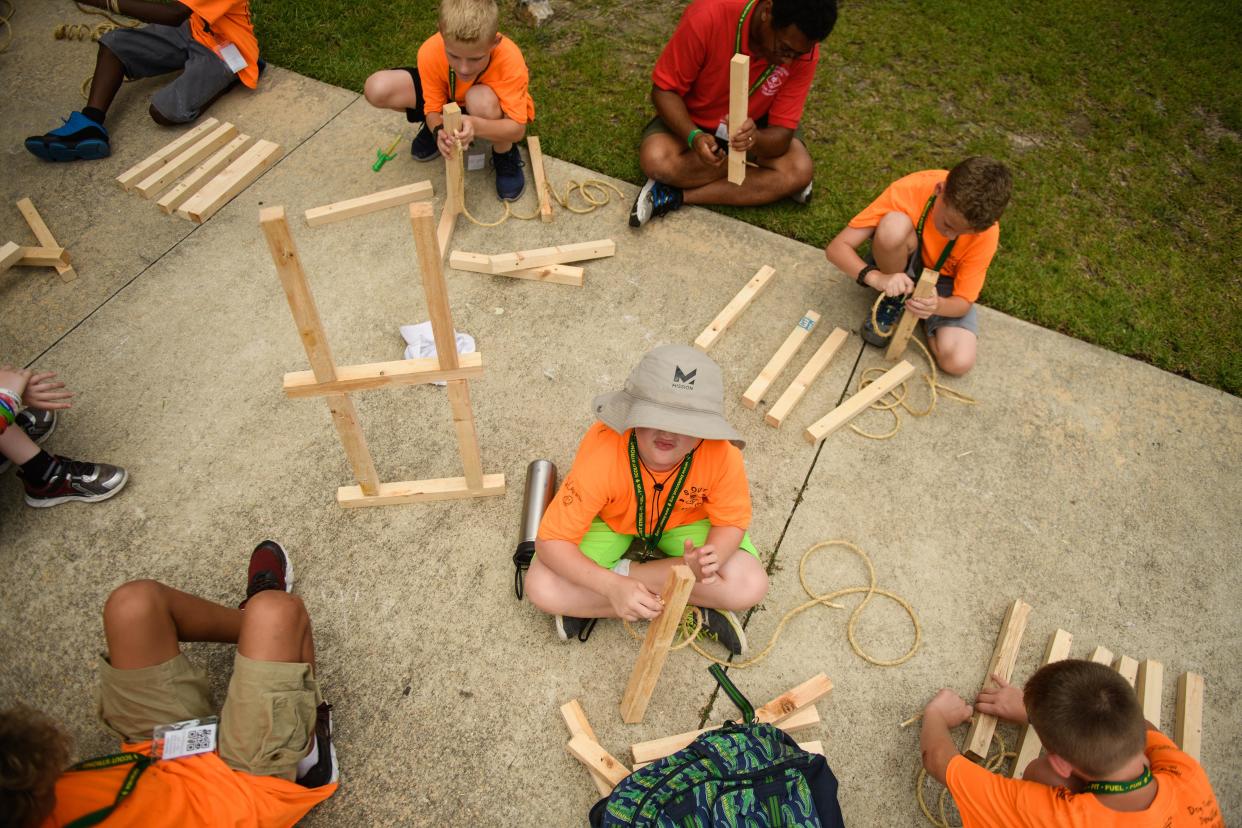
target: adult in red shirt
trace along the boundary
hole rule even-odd
[[[653,70],[652,100],[658,113],[645,128],[640,149],[640,166],[649,179],[632,207],[630,225],[638,228],[650,219],[689,204],[759,205],[789,196],[804,203],[810,196],[813,171],[811,156],[797,132],[819,57],[818,43],[828,36],[837,20],[836,0],[695,0],[687,8]],[[728,124],[730,63],[736,52],[750,56],[749,116],[740,124]],[[726,180],[728,147],[747,153],[749,165],[743,185],[735,185]]]

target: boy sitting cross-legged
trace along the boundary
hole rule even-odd
[[[949,729],[970,719],[973,710],[954,692],[943,688],[924,710],[921,738],[923,764],[929,774],[949,787],[966,828],[1002,826],[1077,826],[1099,828],[1225,828],[1221,812],[1203,768],[1145,719],[1133,689],[1117,672],[1103,665],[1081,660],[1066,660],[1041,667],[1021,691],[993,675],[996,686],[980,692],[976,709],[1023,726],[1030,722],[1047,754],[1029,764],[1021,781],[995,775],[959,755]]]
[[[376,71],[365,81],[364,94],[371,106],[405,112],[409,121],[423,123],[410,148],[415,159],[424,162],[440,156],[451,158],[458,144],[467,148],[476,136],[492,142],[497,194],[501,200],[516,201],[523,193],[525,184],[520,153],[515,143],[524,138],[527,125],[534,119],[534,104],[529,92],[529,73],[520,49],[513,41],[498,32],[499,11],[495,0],[441,0],[438,31],[419,47],[416,67]],[[463,110],[461,130],[454,136],[444,130],[443,106],[455,101]]]
[[[650,351],[629,376],[623,390],[599,396],[592,403],[598,421],[585,433],[572,467],[540,523],[535,558],[526,577],[526,591],[535,607],[555,616],[559,637],[586,640],[596,618],[616,617],[631,621],[655,619],[662,611],[660,593],[673,566],[684,562],[697,577],[689,601],[703,610],[705,632],[737,655],[745,650],[745,635],[735,614],[761,602],[768,589],[767,574],[746,531],[752,517],[749,490],[740,448],[744,443],[723,416],[723,392],[720,368],[706,355],[689,346],[666,345]],[[641,562],[622,558],[637,537],[646,551]]]

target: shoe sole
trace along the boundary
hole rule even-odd
[[[738,656],[744,656],[748,650],[748,641],[744,630],[736,614],[730,611],[716,610],[726,620],[736,636],[738,640],[740,648],[738,652],[732,654]]]
[[[641,189],[632,206],[629,219],[629,226],[633,228],[638,228],[646,224],[639,216],[639,206],[642,202],[644,198],[648,197],[655,183],[654,179],[648,179]]]
[[[113,497],[126,487],[128,479],[128,471],[123,471],[121,482],[111,491],[98,495],[87,495],[79,493],[53,498],[33,498],[27,493],[25,500],[28,506],[35,508],[47,508],[67,502],[73,501],[93,503],[107,500]]]
[[[73,148],[64,144],[37,140],[29,140],[25,142],[26,149],[40,159],[52,162],[65,162],[77,160],[97,160],[111,156],[110,145],[102,141],[89,139],[77,143]]]
[[[563,626],[563,616],[557,615],[555,618],[555,630],[559,640],[563,643],[567,643],[570,639]]]
[[[520,199],[524,193],[526,188],[525,181],[522,188],[517,194],[511,197],[508,197],[498,194],[498,198],[502,201],[507,202],[514,202]]]

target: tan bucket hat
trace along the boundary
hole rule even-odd
[[[686,345],[665,345],[648,352],[628,377],[623,390],[597,396],[592,402],[593,414],[606,425],[620,434],[633,427],[646,427],[700,438],[729,440],[742,449],[745,444],[740,435],[723,416],[723,382],[719,366],[703,352]]]

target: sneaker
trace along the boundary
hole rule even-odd
[[[424,162],[432,160],[440,156],[435,136],[432,130],[428,128],[424,122],[420,130],[413,140],[411,146],[411,154],[416,161]]]
[[[492,161],[496,176],[496,189],[498,197],[503,201],[515,201],[521,197],[525,187],[525,177],[522,171],[524,164],[518,147],[515,143],[508,152],[502,153],[492,151]]]
[[[900,318],[904,309],[904,297],[889,297],[885,296],[876,310],[875,317],[880,327],[878,332],[872,325],[870,310],[861,329],[861,337],[868,343],[874,346],[881,347],[885,345],[892,330]]]
[[[698,636],[700,640],[714,640],[735,656],[744,654],[748,647],[746,636],[740,621],[732,611],[707,608],[698,608],[703,616],[703,624]]]
[[[631,210],[629,221],[630,226],[637,228],[645,224],[653,217],[661,216],[671,211],[679,209],[683,202],[683,194],[681,189],[649,178],[640,191]]]
[[[57,421],[56,411],[48,410],[25,408],[17,414],[14,425],[21,428],[36,444],[41,444],[47,440],[55,429]],[[9,460],[4,459],[0,461],[0,475],[8,470],[11,464]]]
[[[805,205],[810,203],[813,189],[813,181],[810,181],[804,189],[790,197],[794,202]]]
[[[264,540],[259,543],[252,552],[248,569],[245,599],[239,606],[244,607],[246,602],[257,593],[268,590],[291,591],[293,584],[293,569],[292,564],[284,550],[276,541]]]
[[[559,640],[566,642],[573,638],[577,638],[580,642],[586,642],[594,628],[597,619],[586,619],[560,615],[555,615],[556,630]]]
[[[38,508],[49,507],[73,500],[89,502],[103,501],[116,495],[124,486],[127,481],[127,473],[122,467],[78,461],[54,455],[54,461],[46,481],[32,481],[25,478],[19,468],[18,475],[25,487],[25,500],[29,506]]]
[[[111,154],[108,132],[102,125],[90,119],[79,111],[74,111],[60,128],[39,136],[32,136],[25,140],[26,149],[36,156],[47,161],[95,160],[107,157]]]
[[[316,788],[339,781],[339,770],[335,750],[332,739],[331,705],[321,701],[317,709],[315,729],[315,741],[310,753],[298,766],[296,784],[308,788]]]

